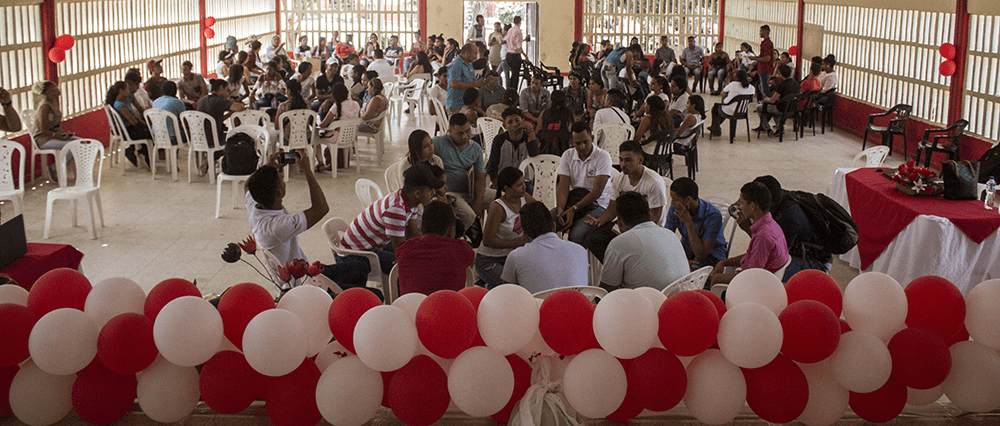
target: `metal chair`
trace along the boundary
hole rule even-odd
[[[357,197],[365,209],[372,205],[372,203],[382,198],[383,196],[381,189],[376,182],[363,178],[359,178],[355,184],[355,189]],[[374,199],[370,194],[374,190],[377,195]]]
[[[347,249],[342,246],[342,241],[343,235],[349,228],[349,224],[345,222],[342,218],[335,217],[326,221],[323,226],[324,231],[327,236],[329,244],[334,256],[361,256],[370,262],[370,271],[367,278],[367,286],[373,288],[379,288],[382,292],[384,297],[388,298],[390,294],[387,277],[382,271],[378,257],[375,253],[365,250],[357,250]]]
[[[35,176],[35,157],[41,157],[42,171],[42,176],[51,181],[57,181],[57,177],[55,178],[51,176],[48,168],[48,155],[53,156],[53,164],[60,151],[59,149],[40,149],[35,139],[35,135],[38,131],[37,111],[27,109],[22,112],[21,118],[31,142],[30,175],[30,181],[34,182]]]
[[[863,167],[880,167],[889,153],[889,147],[885,146],[875,146],[877,147],[869,148],[860,152],[854,157],[851,167],[862,167],[859,162],[863,156],[866,160]]]
[[[562,158],[557,156],[546,154],[540,154],[540,155],[523,160],[519,167],[527,178],[529,175],[534,184],[533,196],[536,200],[541,201],[547,206],[551,208],[556,206],[556,185],[557,171]]]
[[[750,136],[749,117],[748,112],[750,103],[753,101],[753,95],[741,95],[733,98],[728,102],[721,104],[722,106],[726,106],[736,104],[736,109],[732,115],[728,115],[720,110],[722,117],[729,120],[730,126],[730,144],[734,143],[736,129],[739,120],[745,120],[747,130],[748,142],[751,142]],[[713,138],[710,131],[709,135],[709,139]]]
[[[866,149],[867,137],[869,133],[882,136],[882,145],[887,145],[890,149],[891,154],[894,139],[897,135],[902,136],[904,149],[904,162],[907,158],[906,127],[908,119],[912,112],[913,108],[911,105],[899,104],[884,113],[869,115],[867,126],[865,130],[862,149]],[[886,126],[879,126],[875,125],[875,119],[889,116],[894,115],[889,120]]]
[[[946,153],[950,160],[958,161],[960,158],[960,152],[961,140],[965,129],[969,123],[967,120],[962,119],[957,121],[947,128],[938,130],[925,130],[923,140],[917,144],[917,156],[916,161],[919,165],[921,153],[926,153],[924,167],[929,167],[933,152]]]
[[[25,183],[25,169],[26,153],[24,148],[21,144],[7,140],[0,140],[0,200],[9,200],[13,204],[15,216],[23,214],[23,202]],[[15,169],[14,154],[16,151],[18,158],[17,166]],[[15,171],[18,177],[15,184]]]
[[[76,207],[77,201],[82,201],[85,205],[85,217],[92,239],[97,239],[96,225],[93,215],[95,209],[100,221],[101,227],[104,227],[103,211],[99,192],[103,168],[104,154],[104,147],[99,141],[88,139],[82,139],[73,141],[64,146],[57,157],[56,162],[60,179],[60,187],[52,190],[47,194],[45,224],[43,238],[48,240],[51,228],[53,205],[56,200],[71,200],[72,222],[73,226],[77,227]],[[72,187],[67,186],[66,177],[66,156],[71,152],[76,166],[76,179]],[[98,176],[94,179],[95,161]]]
[[[143,115],[147,124],[151,131],[153,140],[153,150],[150,151],[151,155],[150,164],[152,175],[154,181],[157,167],[155,159],[159,151],[165,151],[167,167],[170,170],[173,181],[177,181],[178,177],[177,171],[178,167],[177,163],[180,146],[181,138],[180,122],[179,117],[168,111],[150,108],[144,111]],[[173,130],[177,144],[174,144],[170,135],[170,130]]]
[[[662,293],[667,296],[668,296],[675,292],[697,290],[703,288],[714,268],[713,266],[705,266],[682,277],[665,287]]]

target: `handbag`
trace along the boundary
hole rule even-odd
[[[979,162],[963,161],[948,161],[942,164],[942,175],[944,182],[944,198],[950,200],[976,200],[978,197],[977,185],[979,173]]]

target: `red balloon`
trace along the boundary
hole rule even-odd
[[[238,349],[242,350],[242,340],[245,329],[251,320],[258,314],[266,310],[275,308],[274,300],[269,292],[261,286],[253,283],[243,283],[232,287],[223,293],[219,301],[218,310],[223,322],[225,335]]]
[[[964,323],[963,322],[961,329],[954,335],[945,342],[949,347],[956,343],[964,341],[969,341],[970,337],[969,333]]]
[[[203,32],[204,37],[207,39],[211,39],[215,37],[215,31],[211,28],[206,28]]]
[[[850,392],[849,403],[850,408],[861,418],[869,422],[878,423],[887,422],[895,418],[901,413],[905,406],[907,398],[907,387],[891,376],[886,384],[877,390],[870,393],[860,393]]]
[[[948,376],[951,366],[951,356],[947,345],[943,339],[933,332],[921,328],[909,327],[899,332],[893,336],[887,345],[892,358],[892,376],[906,387],[923,390],[932,388],[941,384]]]
[[[65,34],[58,37],[54,42],[54,46],[64,50],[70,50],[75,44],[75,40],[73,36]]]
[[[539,331],[545,342],[556,352],[564,356],[575,355],[585,350],[590,342],[594,338],[593,323],[593,315],[594,311],[588,298],[578,291],[563,289],[554,293],[544,300],[540,307],[539,314]]]
[[[677,293],[667,299],[661,306],[658,312],[659,324],[658,336],[661,342],[667,350],[679,356],[694,356],[709,348],[715,343],[718,332],[720,319],[716,307],[708,298],[697,292],[686,291]]]
[[[634,386],[636,390],[635,396],[642,407],[654,411],[666,411],[677,405],[682,399],[686,391],[687,379],[685,368],[677,356],[664,349],[653,347],[642,355],[634,359],[626,371],[629,390]]]
[[[318,382],[321,376],[321,372],[313,360],[306,358],[300,366],[291,373],[273,379],[265,406],[269,419],[277,426],[315,426],[322,418],[317,405],[315,393]]]
[[[964,324],[966,313],[965,300],[960,290],[949,280],[936,276],[925,276],[913,280],[904,290],[907,298],[908,308],[906,323],[907,327],[919,327],[936,333],[943,339],[948,340],[957,333]]]
[[[752,411],[765,421],[773,423],[786,423],[795,420],[805,409],[809,398],[808,385],[806,377],[801,368],[788,357],[783,354],[779,353],[773,361],[762,367],[754,369],[741,369],[746,380],[747,392],[747,402]]]
[[[852,330],[849,324],[844,319],[840,319],[840,326],[841,334],[848,333],[846,332],[852,331]]]
[[[263,381],[263,375],[255,371],[248,363],[242,354],[232,351],[223,351],[216,354],[203,366],[200,374],[199,385],[201,396],[208,407],[221,414],[237,414],[250,406],[260,392],[261,385]]]
[[[457,292],[467,298],[473,305],[478,313],[478,307],[482,300],[489,291],[483,287],[473,286],[464,288]],[[487,346],[482,338],[477,325],[476,334],[472,345],[473,347],[482,346]]]
[[[496,421],[502,423],[508,423],[513,409],[522,399],[531,385],[531,381],[532,367],[523,359],[514,353],[505,357],[513,370],[515,382],[514,389],[511,398],[508,403],[502,410],[491,416]]]
[[[798,47],[796,46],[790,46],[788,50],[788,54],[792,56],[797,56],[798,51]]]
[[[155,360],[158,354],[153,335],[153,321],[143,315],[135,313],[125,313],[116,316],[107,322],[101,330],[97,340],[98,356],[101,361],[110,371],[120,374],[135,374],[149,367]]]
[[[443,369],[433,359],[426,355],[418,355],[413,358],[402,368],[394,372],[389,389],[389,399],[393,412],[399,420],[409,426],[428,426],[440,420],[447,410],[450,400],[447,383],[447,376]]]
[[[416,313],[415,322],[419,339],[431,353],[446,359],[453,359],[472,346],[478,328],[476,309],[468,299],[454,291],[448,290],[439,290],[426,297],[420,304]]]
[[[940,74],[947,77],[952,76],[956,72],[957,68],[955,61],[951,60],[946,60],[940,64],[939,69]]]
[[[356,353],[353,341],[354,329],[361,316],[370,309],[383,304],[375,294],[363,288],[349,288],[334,298],[329,310],[328,318],[333,337],[352,353]]]
[[[16,366],[30,356],[28,342],[31,331],[37,321],[35,314],[27,307],[15,304],[7,303],[0,305],[0,334],[4,343],[0,345],[0,366]]]
[[[391,381],[393,376],[393,372],[380,372],[383,382],[383,389],[382,406],[391,409],[391,405],[388,399],[389,392],[388,392]]]
[[[146,317],[155,322],[157,315],[164,306],[171,301],[177,298],[185,296],[192,296],[201,297],[201,291],[192,283],[184,279],[176,278],[171,278],[162,281],[152,288],[145,300],[144,311]]]
[[[66,58],[66,52],[64,49],[57,47],[52,47],[48,52],[48,58],[51,62],[55,63],[59,63],[63,62]]]
[[[96,360],[79,372],[72,388],[72,401],[74,410],[81,419],[89,423],[101,425],[115,422],[123,417],[131,410],[137,395],[137,377],[133,374],[119,374],[107,369],[100,361]]]
[[[54,310],[62,308],[71,308],[83,311],[86,299],[92,287],[89,281],[83,274],[75,270],[67,268],[60,268],[48,272],[38,278],[30,290],[26,306],[39,318]]]
[[[621,423],[632,419],[639,415],[643,410],[643,406],[639,401],[637,396],[638,390],[636,386],[630,382],[627,382],[627,389],[625,398],[618,408],[613,413],[609,414],[606,418],[613,421]],[[616,358],[622,366],[626,373],[630,370],[633,360]]]
[[[953,44],[949,43],[942,43],[939,48],[939,52],[944,59],[953,60],[955,57],[957,52],[956,48]]]
[[[804,363],[813,363],[821,361],[831,356],[838,346],[841,334],[840,321],[831,309],[825,305],[815,300],[800,300],[787,306],[779,316],[784,335],[782,343],[781,352],[794,361]]]
[[[708,290],[702,289],[698,289],[694,291],[708,298],[715,306],[717,310],[720,320],[727,310],[725,303],[719,296],[715,294]]]
[[[211,27],[216,23],[216,19],[214,17],[208,16],[210,17],[206,17],[204,23],[205,27]]]
[[[0,367],[0,418],[10,415],[12,411],[9,400],[9,392],[11,383],[19,370],[19,366],[16,365]]]
[[[827,273],[817,270],[806,269],[799,272],[792,276],[785,285],[789,305],[800,300],[813,300],[818,301],[830,308],[838,318],[842,312],[842,294],[839,286],[835,280]]]

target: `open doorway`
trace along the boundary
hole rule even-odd
[[[488,1],[464,1],[463,42],[470,29],[475,23],[475,16],[482,15],[485,19],[484,37],[489,40],[489,34],[493,32],[494,23],[499,21],[504,28],[512,23],[514,16],[522,16],[522,22],[521,28],[525,38],[524,50],[529,60],[534,64],[538,64],[538,4],[534,2]]]

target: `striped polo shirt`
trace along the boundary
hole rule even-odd
[[[348,230],[344,235],[341,243],[344,248],[356,250],[367,250],[377,247],[381,247],[388,243],[390,237],[405,237],[406,225],[408,220],[421,217],[422,211],[418,206],[409,206],[401,189],[378,200],[368,207],[352,222]]]

